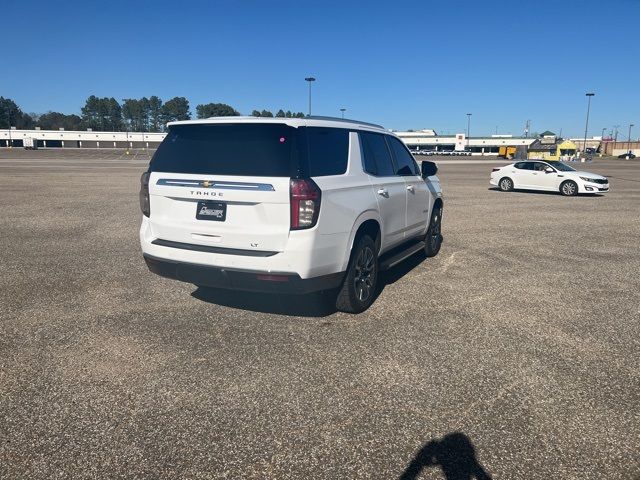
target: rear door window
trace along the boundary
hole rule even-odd
[[[396,175],[409,176],[417,175],[419,172],[417,165],[413,157],[402,142],[396,138],[391,136],[386,137],[394,157],[396,166]]]
[[[521,170],[533,170],[533,162],[519,162],[515,164],[514,163],[514,167]]]
[[[395,175],[395,170],[390,152],[384,137],[384,135],[380,134],[364,132],[360,132],[359,135],[361,140],[365,171],[373,175],[382,177]]]
[[[347,169],[349,150],[349,131],[344,129],[334,128],[308,127],[300,128],[301,134],[301,138],[305,138],[303,143],[307,145],[306,152],[306,167],[308,171],[304,173],[310,177],[320,176],[341,175],[345,173]]]
[[[184,124],[170,127],[168,134],[155,153],[150,164],[150,171],[195,174],[209,174],[243,176],[263,176],[286,177],[298,175],[297,148],[297,132],[295,128],[282,124]]]

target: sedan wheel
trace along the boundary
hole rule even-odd
[[[513,190],[513,182],[510,178],[506,177],[502,179],[501,179],[499,183],[499,186],[500,190],[505,191],[509,191]]]
[[[561,191],[562,195],[567,196],[574,196],[578,194],[578,187],[576,183],[572,181],[567,181],[563,183],[561,187]]]

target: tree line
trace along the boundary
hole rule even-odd
[[[184,97],[176,97],[164,102],[157,96],[143,97],[139,99],[123,99],[121,104],[113,97],[98,97],[91,95],[86,101],[79,115],[51,111],[41,114],[23,112],[15,102],[8,98],[0,97],[0,128],[32,129],[38,127],[44,130],[57,130],[61,128],[68,130],[121,131],[162,132],[166,122],[191,119],[189,100]],[[221,116],[240,116],[240,112],[229,105],[222,103],[210,103],[196,105],[196,117],[200,119]],[[279,110],[274,115],[270,110],[252,110],[251,115],[256,117],[303,118],[305,113]]]

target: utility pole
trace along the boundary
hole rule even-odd
[[[628,140],[628,154],[627,158],[628,160],[630,153],[631,155],[631,129],[634,125],[635,124],[631,124],[629,125]]]
[[[470,118],[472,114],[471,113],[467,113],[468,120],[467,135],[467,150],[469,149],[469,145],[470,127]]]

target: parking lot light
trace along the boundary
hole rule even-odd
[[[305,81],[307,81],[309,85],[308,98],[308,116],[311,116],[311,84],[317,79],[314,77],[307,77],[306,76]]]
[[[346,108],[340,108],[342,119],[344,119],[344,113],[346,110]]]
[[[590,104],[591,98],[596,94],[592,93],[588,93],[584,94],[588,97],[588,106],[586,118],[585,132],[584,137],[583,153],[586,157],[586,147],[587,137],[588,125],[590,108]]]
[[[467,149],[469,148],[469,144],[470,128],[470,118],[472,114],[471,113],[467,113],[468,120],[467,133]]]
[[[631,151],[631,129],[634,125],[635,124],[631,124],[629,125],[628,138],[628,154],[629,156],[632,152]]]

